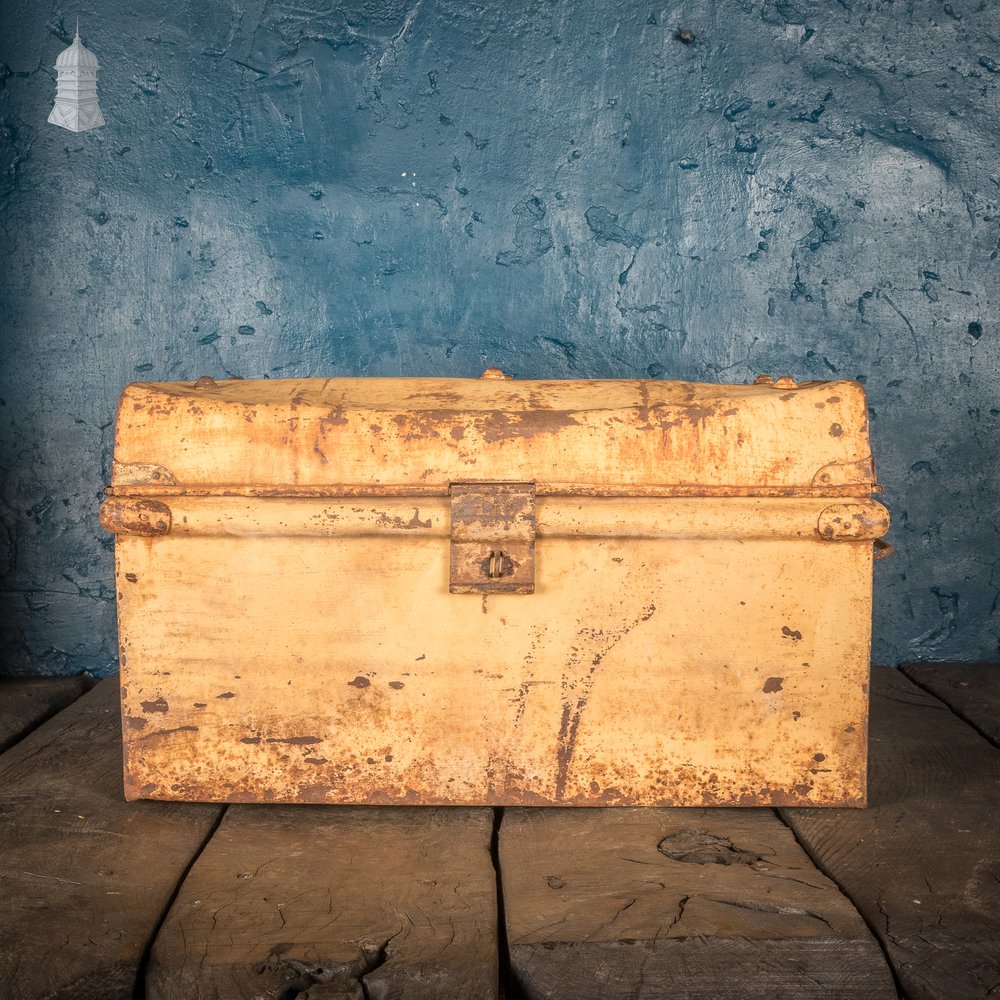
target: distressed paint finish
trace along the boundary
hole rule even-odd
[[[207,393],[189,385],[132,385],[123,394],[116,440],[116,477],[101,518],[116,540],[126,794],[131,798],[346,803],[638,805],[857,805],[865,803],[872,543],[888,529],[887,511],[875,501],[864,394],[856,383],[711,386],[648,382],[540,382],[426,379],[233,382]],[[393,496],[392,480],[408,473],[437,495]],[[669,495],[676,483],[693,490],[702,471],[711,482],[702,497]],[[511,555],[512,573],[491,580],[497,552]],[[536,489],[524,473],[556,474],[561,482]],[[554,436],[561,460],[551,469],[544,436]],[[246,495],[230,482],[244,468]],[[404,441],[408,464],[392,464]],[[610,483],[627,495],[600,496]],[[829,434],[831,406],[841,433]]]
[[[877,569],[874,652],[879,662],[994,658],[997,648],[998,351],[996,150],[1000,139],[996,5],[979,0],[811,3],[800,0],[706,0],[615,9],[594,0],[545,4],[351,1],[308,13],[292,3],[134,4],[97,0],[81,13],[83,41],[99,56],[105,128],[76,137],[44,123],[55,89],[53,59],[72,39],[74,10],[11,0],[0,6],[0,189],[5,261],[0,273],[0,462],[5,482],[0,518],[0,670],[17,674],[116,670],[111,541],[94,529],[94,510],[111,470],[112,413],[121,386],[131,380],[344,375],[473,375],[494,363],[528,378],[640,376],[747,382],[763,370],[806,378],[859,376],[867,380],[876,453],[895,520],[896,557]]]
[[[470,379],[333,379],[134,384],[125,388],[118,409],[113,487],[187,490],[193,487],[380,487],[389,492],[414,486],[445,489],[453,482],[498,480],[541,483],[543,491],[614,488],[687,488],[697,490],[831,490],[867,496],[875,482],[862,385],[849,381],[740,385],[721,385],[635,380],[547,381]]]

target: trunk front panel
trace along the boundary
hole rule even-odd
[[[449,594],[449,532],[447,500],[369,502],[211,499],[171,501],[173,525],[163,537],[117,536],[117,556],[127,793],[131,798],[348,803],[634,805],[864,804],[872,535],[832,542],[816,533],[823,501],[633,501],[539,500],[534,594]]]

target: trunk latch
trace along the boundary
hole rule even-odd
[[[532,594],[534,589],[535,489],[533,483],[504,483],[470,483],[452,484],[450,490],[451,506],[450,593],[489,594],[493,593]]]

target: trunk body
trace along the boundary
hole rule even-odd
[[[854,382],[717,386],[641,381],[537,382],[506,380],[340,379],[129,386],[119,408],[114,477],[101,519],[115,533],[126,785],[129,798],[342,803],[632,805],[863,805],[865,800],[872,542],[887,530],[887,512],[870,498],[874,485],[863,392]]]

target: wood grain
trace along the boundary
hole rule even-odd
[[[810,853],[849,895],[878,934],[909,1000],[950,1000],[996,996],[1000,983],[1000,826],[997,821],[1000,792],[1000,752],[938,700],[922,690],[897,670],[875,669],[872,681],[870,804],[868,811],[791,809],[781,811]]]
[[[943,701],[962,718],[971,724],[996,745],[1000,745],[1000,663],[964,663],[954,664],[904,664],[902,670],[911,680]]]
[[[114,1000],[132,997],[139,969],[150,940],[184,871],[212,828],[220,810],[215,806],[125,802],[122,793],[120,729],[117,680],[108,678],[0,757],[0,981],[11,1000]]]
[[[152,951],[147,980],[148,1000],[251,1000],[307,994],[310,999],[405,997],[409,1000],[487,1000],[497,992],[496,881],[489,850],[493,819],[491,810],[249,806],[232,807],[181,889]]]
[[[81,696],[93,683],[84,674],[72,677],[46,678],[0,678],[0,752],[5,751],[29,732]]]
[[[717,998],[894,998],[896,994],[881,951],[850,902],[814,866],[771,810],[688,809],[507,811],[500,829],[500,855],[511,969],[527,1000],[546,998]]]

